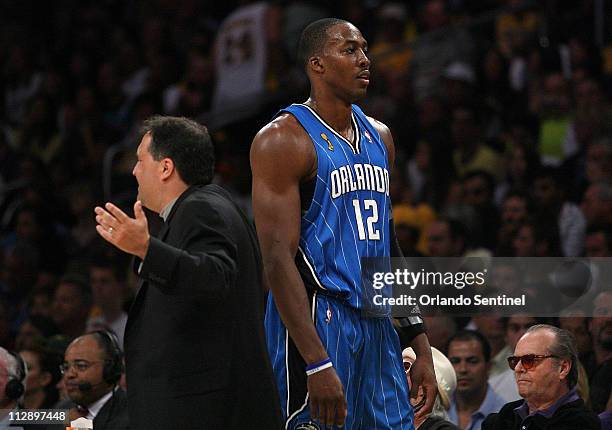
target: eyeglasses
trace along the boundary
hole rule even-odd
[[[522,365],[526,370],[530,370],[537,366],[541,361],[547,358],[559,358],[554,355],[542,355],[528,354],[521,356],[512,356],[507,358],[508,364],[511,370],[515,370],[516,367],[520,361]]]
[[[62,374],[64,374],[69,371],[72,366],[78,372],[84,372],[92,366],[99,363],[103,363],[105,361],[97,361],[91,362],[84,360],[76,360],[72,363],[68,362],[65,362],[60,365],[59,368]]]

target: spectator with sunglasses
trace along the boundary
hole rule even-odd
[[[482,430],[515,430],[552,429],[559,430],[570,429],[593,430],[600,429],[600,422],[597,416],[587,408],[576,392],[576,386],[578,378],[578,358],[577,349],[572,336],[568,331],[547,324],[540,324],[530,327],[517,343],[513,356],[508,358],[509,365],[514,371],[519,393],[523,399],[508,403],[497,413],[489,415],[482,425]]]
[[[505,366],[499,369],[497,373],[489,376],[489,383],[494,390],[503,398],[506,403],[521,399],[517,388],[513,369],[508,368],[507,357],[512,354],[518,341],[526,332],[530,327],[538,324],[538,318],[525,314],[517,313],[502,320],[505,328],[505,335],[506,345],[492,360],[494,367],[497,363]],[[499,358],[498,362],[495,358]]]

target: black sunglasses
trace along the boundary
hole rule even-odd
[[[522,365],[526,370],[530,370],[537,366],[541,361],[547,358],[558,358],[557,356],[551,355],[545,355],[528,354],[521,356],[512,356],[507,358],[508,364],[511,370],[515,370],[516,367],[520,361]]]

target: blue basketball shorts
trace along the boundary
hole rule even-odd
[[[349,430],[413,430],[413,411],[409,402],[409,390],[402,362],[399,340],[389,318],[364,318],[359,310],[347,306],[339,299],[313,292],[311,296],[311,308],[314,325],[343,385],[348,407],[348,414],[343,428]],[[311,419],[304,362],[282,321],[271,294],[268,299],[265,323],[268,349],[277,381],[285,423],[285,429],[291,430],[327,428]]]

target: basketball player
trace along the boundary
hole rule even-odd
[[[366,318],[361,314],[364,304],[360,289],[361,258],[401,256],[393,231],[389,195],[389,171],[394,161],[394,144],[389,129],[383,124],[366,116],[354,103],[365,96],[370,76],[366,42],[357,28],[348,22],[335,19],[323,19],[310,24],[302,34],[298,50],[311,84],[310,98],[304,103],[289,106],[257,134],[251,147],[251,164],[253,172],[253,206],[267,280],[272,291],[266,314],[268,347],[276,375],[287,429],[296,430],[344,427],[350,429],[413,429],[413,419],[398,337],[389,318]],[[420,387],[427,398],[418,415],[430,413],[436,394],[436,384],[429,343],[420,317],[403,320],[403,331],[418,355],[412,371],[413,396]]]

